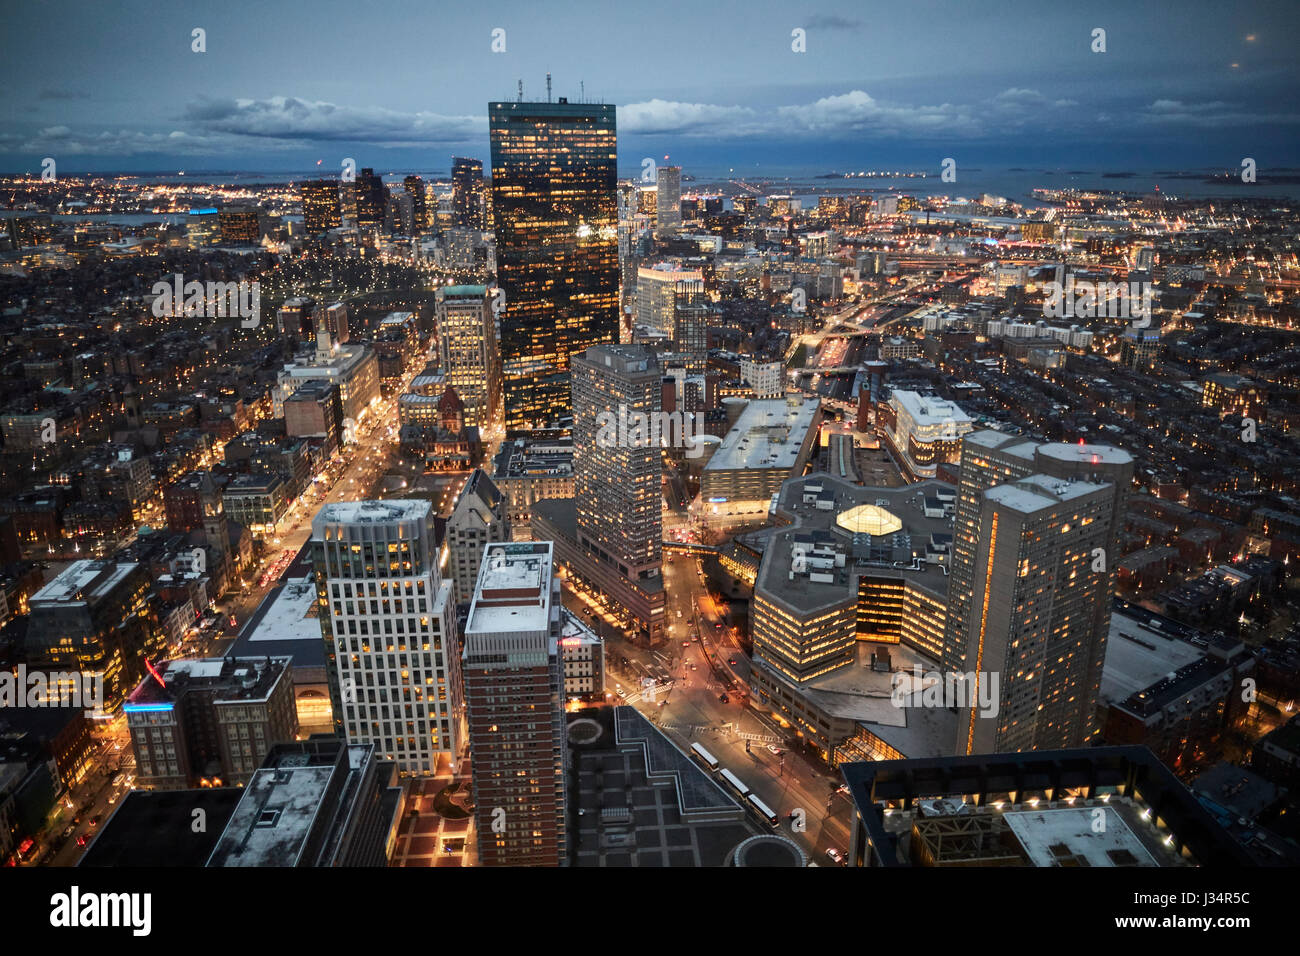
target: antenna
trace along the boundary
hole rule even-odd
[[[519,79],[517,83],[517,91],[518,89],[517,99],[518,103],[523,101],[523,86],[522,79]]]
[[[580,102],[585,103],[585,82],[580,80]]]
[[[547,102],[550,103],[552,100],[552,90],[551,75],[548,71],[546,75]]]

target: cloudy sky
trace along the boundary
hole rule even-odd
[[[334,169],[344,156],[383,169],[447,170],[451,154],[488,157],[486,103],[514,97],[521,77],[526,98],[544,98],[546,72],[552,72],[555,94],[617,104],[621,169],[633,173],[643,157],[666,155],[690,167],[930,168],[949,155],[961,162],[1009,165],[1065,164],[1082,169],[1233,167],[1250,155],[1264,168],[1300,167],[1299,3],[1123,0],[1091,2],[893,0],[817,3],[764,0],[713,3],[643,0],[492,2],[309,0],[32,0],[6,3],[0,50],[0,171],[39,173],[42,157],[55,156],[61,170],[275,170]],[[192,51],[194,29],[205,30],[206,53]],[[1092,52],[1096,28],[1105,29],[1106,53]],[[493,52],[495,30],[504,30],[504,52]],[[805,52],[793,51],[795,29],[802,30]]]

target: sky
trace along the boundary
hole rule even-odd
[[[452,154],[488,159],[487,102],[514,98],[521,78],[526,99],[545,99],[545,73],[552,73],[554,95],[616,104],[620,173],[634,175],[646,155],[691,167],[745,170],[878,168],[937,169],[947,156],[961,164],[1048,165],[1100,170],[1228,168],[1252,156],[1262,171],[1300,166],[1300,2],[1102,0],[1091,2],[897,0],[815,3],[766,0],[714,3],[641,0],[499,2],[278,0],[1,0],[0,172],[39,174],[43,157],[55,157],[60,172],[218,170],[338,172],[345,157],[378,169],[447,171]],[[204,52],[194,52],[193,30],[202,28]],[[1097,29],[1104,30],[1105,52],[1093,52]]]

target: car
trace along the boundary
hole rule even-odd
[[[99,816],[93,816],[89,822],[89,826],[93,828],[97,826],[100,820]]]
[[[767,750],[774,755],[780,755],[783,753],[782,749],[770,743],[765,746]]]
[[[719,695],[719,701],[724,704],[729,702],[728,696],[724,693]]]
[[[62,833],[62,837],[65,838],[69,837],[72,833],[74,829],[74,825],[69,825],[64,829]]]
[[[77,836],[76,841],[77,846],[82,848],[86,847],[88,842],[86,834],[81,834]]]
[[[838,786],[835,792],[838,794],[843,794],[847,795],[849,793],[849,789],[846,784],[842,784]]]
[[[685,648],[689,648],[691,642],[688,640],[683,640],[682,643],[682,647]]]
[[[836,848],[828,848],[826,854],[832,861],[838,865],[844,866],[844,857]]]
[[[736,659],[732,658],[731,657],[728,661],[729,665],[734,666],[738,663],[737,662]]]

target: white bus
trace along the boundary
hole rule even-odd
[[[721,778],[732,788],[739,797],[744,798],[748,796],[750,792],[749,788],[734,774],[729,770],[723,768],[720,772]]]
[[[713,773],[719,770],[719,761],[706,749],[700,743],[694,743],[691,747],[691,754]]]
[[[759,799],[757,795],[751,792],[747,795],[746,800],[749,805],[774,828],[779,827],[779,819],[776,813],[763,802]]]

